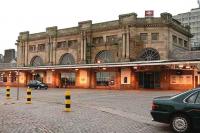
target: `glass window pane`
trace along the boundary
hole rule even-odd
[[[114,84],[115,78],[115,72],[97,72],[96,75],[96,82],[97,86],[105,86],[114,85],[115,83]]]
[[[194,103],[198,94],[199,93],[196,93],[194,94],[188,98],[186,100],[187,103]]]
[[[195,103],[200,104],[200,93],[199,93]]]

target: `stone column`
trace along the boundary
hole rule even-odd
[[[28,59],[28,49],[29,35],[29,31],[24,31],[26,32],[21,32],[19,36],[19,44],[21,48],[22,52],[21,50],[22,53],[21,56],[21,61],[20,62],[22,63],[17,65],[21,65],[25,66],[23,65],[27,66],[29,64]]]
[[[129,46],[130,42],[129,44],[130,39],[128,38],[130,38],[130,34],[129,29],[127,29],[126,40],[126,59],[129,59],[129,55],[130,51],[129,47],[131,46]]]
[[[122,35],[123,44],[122,42],[122,59],[126,58],[125,57],[125,53],[126,39],[126,34],[124,32]]]
[[[56,63],[56,50],[57,40],[58,39],[54,38],[53,45],[53,51],[52,49],[53,53],[53,59],[52,62],[54,66]]]
[[[86,34],[87,33],[83,32],[81,34],[81,61],[83,64],[86,60],[86,42],[87,44]]]
[[[47,45],[48,49],[48,62],[46,62],[50,65],[52,65],[54,61],[54,50],[55,42],[57,35],[57,26],[53,26],[55,27],[48,27],[46,28],[46,32],[48,36],[49,40],[48,47]]]
[[[84,63],[86,60],[86,54],[87,42],[87,38],[85,36],[84,41],[84,53],[83,51],[84,55]]]
[[[83,60],[83,56],[84,50],[83,46],[84,48],[84,39],[82,35],[81,40],[81,54],[80,52],[81,56],[81,63]]]

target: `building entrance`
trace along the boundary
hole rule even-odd
[[[139,72],[139,87],[142,88],[148,88],[146,89],[151,88],[160,88],[160,72]]]
[[[75,73],[73,72],[69,72],[65,73],[61,73],[61,86],[64,88],[68,86],[75,86]]]

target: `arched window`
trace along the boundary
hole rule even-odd
[[[156,50],[152,48],[145,48],[141,53],[138,59],[138,60],[143,61],[160,60],[160,56],[157,50]]]
[[[30,64],[33,66],[39,66],[43,65],[43,61],[41,57],[40,56],[36,56],[34,57],[33,57]]]
[[[68,65],[75,64],[75,60],[72,54],[68,53],[64,54],[60,59],[60,65]]]
[[[97,64],[100,60],[101,63],[109,63],[114,62],[114,59],[111,52],[106,50],[104,51],[100,51],[96,56],[95,61]]]

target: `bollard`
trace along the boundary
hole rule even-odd
[[[65,111],[67,112],[71,112],[71,103],[70,96],[70,94],[71,96],[70,91],[66,91],[65,94]]]
[[[6,86],[6,99],[10,99],[10,86]]]
[[[32,99],[31,88],[27,88],[27,100],[26,104],[31,104],[32,103],[31,100]]]

